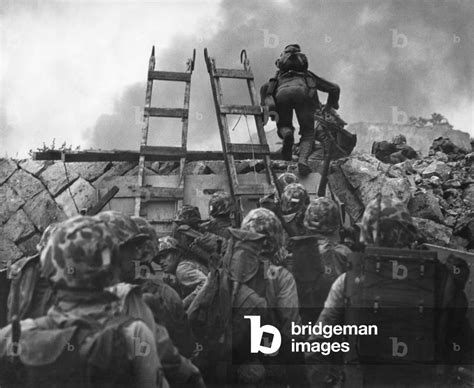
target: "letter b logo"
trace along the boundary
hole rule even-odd
[[[251,337],[250,339],[251,343],[250,349],[251,353],[256,353],[260,352],[264,354],[269,355],[276,353],[279,349],[281,345],[281,335],[278,329],[272,325],[268,325],[260,326],[261,321],[259,316],[247,315],[243,317],[250,320],[250,329]],[[266,333],[273,335],[273,339],[270,346],[262,346],[261,344],[263,336]],[[268,342],[266,340],[266,345]]]

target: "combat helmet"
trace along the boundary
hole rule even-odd
[[[190,205],[183,205],[181,209],[179,210],[177,215],[174,221],[179,225],[187,224],[193,227],[197,226],[201,221],[201,215],[198,207]]]
[[[178,242],[176,239],[170,236],[165,236],[158,239],[158,247],[159,247],[158,251],[158,255],[161,256],[171,251],[179,251]]]
[[[407,140],[405,136],[400,134],[392,138],[392,144],[397,145],[403,145],[407,143]]]
[[[280,249],[284,244],[284,237],[282,224],[277,217],[272,211],[265,208],[258,208],[256,209],[252,209],[244,218],[241,225],[241,229],[261,234],[266,236],[264,246],[262,252],[268,254],[273,255],[280,250]]]
[[[140,247],[143,259],[139,261],[145,261],[147,262],[153,260],[157,256],[159,251],[159,247],[158,238],[155,230],[151,224],[143,217],[132,216],[131,218],[135,223],[138,227],[141,233],[147,235],[148,239],[141,244],[140,243]]]
[[[282,195],[281,202],[281,210],[284,215],[297,213],[304,212],[310,201],[309,196],[305,188],[301,184],[297,183],[292,183],[286,187]]]
[[[117,240],[111,229],[105,222],[89,216],[77,216],[61,223],[53,230],[41,253],[42,273],[54,284],[59,288],[72,288],[77,289],[100,290],[117,283],[119,278],[117,262],[118,252]]]
[[[304,221],[304,225],[307,230],[312,233],[331,234],[337,231],[340,227],[339,214],[338,208],[335,202],[326,197],[321,197],[312,199],[305,213]]]
[[[409,246],[416,241],[417,235],[417,231],[412,218],[409,213],[405,204],[399,199],[387,196],[379,195],[369,202],[364,212],[360,226],[361,232],[360,239],[362,243],[369,244],[379,244],[386,247],[405,247]]]
[[[283,189],[283,190],[289,185],[293,183],[299,183],[299,178],[294,174],[290,172],[285,172],[278,177],[278,181],[281,186]]]
[[[214,193],[211,197],[209,201],[209,216],[214,217],[225,216],[229,216],[234,210],[234,203],[232,198],[230,194],[224,191],[219,191]]]

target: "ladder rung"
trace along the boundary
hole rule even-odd
[[[256,184],[252,185],[240,185],[235,188],[234,194],[237,195],[254,195],[263,196],[270,193],[274,191],[274,189],[272,185],[265,184],[261,184],[257,185]]]
[[[149,71],[148,76],[148,80],[158,80],[171,81],[186,82],[190,82],[191,80],[191,73],[176,72],[164,71]]]
[[[146,156],[153,156],[170,157],[174,159],[177,159],[186,157],[186,148],[182,147],[174,147],[152,146],[140,146],[140,154]]]
[[[142,202],[147,200],[156,199],[171,199],[175,200],[184,199],[184,188],[163,187],[145,186],[141,187],[137,187],[131,186],[130,188],[133,194],[142,198]]]
[[[220,110],[222,114],[230,114],[257,115],[261,115],[262,113],[262,109],[260,106],[252,105],[220,105]]]
[[[252,72],[246,70],[236,69],[228,69],[220,68],[215,70],[214,77],[227,78],[248,79],[252,79],[254,78]]]
[[[241,153],[260,155],[266,155],[270,154],[269,146],[261,144],[253,144],[227,143],[226,145],[229,153],[234,154],[243,154]]]
[[[180,118],[187,118],[188,116],[188,112],[186,109],[180,108],[145,108],[144,113],[149,116],[152,117],[159,117]]]

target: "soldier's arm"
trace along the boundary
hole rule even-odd
[[[155,330],[156,343],[158,354],[161,360],[166,378],[174,385],[187,384],[192,387],[198,387],[203,385],[201,375],[199,369],[189,360],[181,355],[178,350],[174,345],[169,336],[168,332],[164,326],[157,324]]]
[[[155,338],[152,332],[143,321],[135,321],[124,328],[124,330],[129,358],[131,359],[135,378],[135,386],[149,388],[168,388],[169,384],[163,373],[163,368],[157,350],[155,342]]]
[[[284,333],[290,333],[291,327],[291,323],[300,324],[301,319],[299,313],[299,304],[296,283],[292,274],[286,269],[282,267],[276,267],[272,266],[270,269],[269,276],[277,276],[277,281],[276,288],[277,286],[276,299],[276,306],[281,322],[281,326]],[[271,272],[276,271],[278,272]]]
[[[185,312],[182,301],[176,291],[166,284],[162,284],[156,293],[144,293],[143,298],[152,311],[156,322],[162,324],[168,329],[170,336],[174,343],[178,348],[181,354],[187,357],[191,356],[196,342],[189,323],[188,318]]]
[[[317,89],[328,94],[327,102],[326,103],[326,107],[331,107],[336,109],[340,108],[338,103],[340,94],[340,89],[338,85],[334,83],[328,81],[312,73],[315,78],[316,84]]]
[[[186,310],[199,291],[203,286],[207,280],[207,275],[201,270],[191,263],[183,262],[179,264],[176,274],[179,283],[186,288],[192,289],[193,291],[183,299],[183,305]]]

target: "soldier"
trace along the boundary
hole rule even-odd
[[[278,191],[276,188],[273,193],[269,194],[262,198],[259,202],[261,207],[266,208],[276,213],[280,211],[280,199],[278,196]],[[282,193],[287,186],[292,183],[299,183],[298,177],[294,174],[290,172],[285,172],[278,177],[278,182],[274,182],[281,187]]]
[[[118,265],[120,270],[119,275],[121,281],[108,289],[119,297],[120,302],[120,311],[132,317],[143,320],[155,335],[157,350],[163,365],[163,370],[168,381],[173,384],[188,384],[198,386],[203,385],[199,370],[187,359],[183,357],[173,343],[166,328],[161,322],[155,321],[155,315],[146,303],[143,296],[142,287],[145,278],[142,269],[146,268],[146,273],[155,273],[151,264],[156,255],[157,243],[146,229],[140,229],[130,217],[116,211],[107,211],[98,214],[94,217],[106,223],[109,228],[113,230],[116,243],[119,247],[119,256]]]
[[[17,360],[15,367],[21,370],[22,386],[119,386],[167,387],[168,383],[164,377],[153,334],[144,322],[129,317],[121,313],[117,297],[105,289],[118,281],[119,272],[115,263],[119,260],[115,235],[105,223],[91,217],[78,216],[60,224],[50,237],[41,255],[42,272],[55,286],[58,301],[43,318],[21,320],[21,336],[17,348],[14,330],[10,325],[0,330],[0,359],[2,363],[16,351],[13,355]],[[2,374],[8,370],[5,364],[0,369]]]
[[[230,234],[227,228],[232,227],[232,220],[234,217],[234,202],[230,194],[224,191],[218,191],[212,195],[209,201],[209,214],[210,220],[200,225],[200,231],[209,232],[222,237],[226,239],[230,238]]]
[[[310,202],[309,196],[304,186],[298,183],[293,183],[285,187],[281,200],[281,211],[283,220],[286,225],[285,230],[291,232],[289,237],[305,234],[305,228],[303,222],[305,212]]]
[[[282,159],[292,161],[292,149],[294,141],[294,128],[292,123],[294,109],[300,126],[301,138],[298,165],[299,173],[304,176],[309,174],[311,170],[308,165],[307,160],[313,149],[315,140],[314,113],[321,106],[317,91],[319,90],[328,94],[326,109],[339,109],[338,103],[340,91],[338,86],[321,78],[309,71],[307,57],[302,53],[299,44],[291,44],[286,47],[276,62],[278,69],[277,75],[261,88],[262,105],[268,105],[269,97],[274,97],[275,107],[269,106],[270,111],[275,110],[277,115],[277,125],[279,138],[283,139]]]
[[[295,280],[290,272],[276,262],[276,255],[281,249],[284,244],[284,235],[282,225],[273,212],[263,208],[252,209],[245,217],[241,226],[241,230],[255,233],[265,236],[259,253],[260,268],[253,278],[245,283],[266,299],[267,307],[271,312],[272,318],[270,322],[278,328],[284,336],[280,352],[272,362],[276,363],[287,364],[286,375],[280,376],[290,384],[299,385],[305,383],[304,377],[302,377],[296,364],[300,361],[297,356],[288,351],[286,333],[290,333],[291,322],[300,322],[298,307],[299,305]],[[275,369],[268,371],[275,378]],[[238,264],[233,258],[231,265]]]
[[[186,357],[190,357],[195,349],[195,342],[182,301],[179,295],[170,285],[166,284],[161,276],[155,276],[151,275],[145,277],[140,285],[144,300],[153,313],[154,318],[156,323],[161,324],[166,327],[174,344],[176,345],[182,355]],[[158,238],[154,229],[147,220],[141,217],[132,217],[132,219],[137,225],[142,233],[147,234],[150,238],[153,260],[158,260],[159,248]]]
[[[201,215],[198,207],[190,205],[183,205],[183,207],[179,210],[175,220],[176,225],[188,225],[192,228],[197,230],[202,222]]]
[[[184,256],[185,254],[178,244],[178,241],[171,237],[167,236],[159,239],[159,255],[164,272],[170,274],[175,275],[183,300],[183,305],[186,310],[189,306],[207,280],[209,271],[206,265],[196,260],[192,257]]]
[[[430,266],[437,266],[436,261],[431,264],[425,258],[416,262],[414,251],[408,250],[416,244],[417,232],[406,206],[397,199],[379,196],[367,205],[361,221],[361,242],[366,244],[366,252],[371,247],[380,246],[396,252],[395,259],[382,261],[379,257],[378,264],[374,265],[374,274],[359,272],[364,270],[360,263],[361,254],[351,258],[351,270],[339,276],[331,287],[318,321],[323,325],[350,324],[358,323],[353,318],[369,314],[375,321],[380,314],[384,314],[379,320],[371,323],[378,323],[383,335],[375,340],[356,343],[357,339],[351,334],[347,339],[351,345],[348,352],[343,354],[345,378],[336,370],[327,365],[327,360],[316,352],[306,354],[309,379],[314,386],[339,386],[344,379],[343,385],[352,387],[401,386],[433,386],[437,381],[431,380],[435,374],[431,367],[436,356],[422,353],[428,348],[433,349],[444,345],[444,340],[430,346],[428,341],[434,341],[444,329],[435,322],[429,308],[424,308],[423,304],[433,298],[438,299],[433,294],[444,293],[441,299],[445,300],[450,293],[436,288],[425,294],[423,288],[430,284],[430,278],[434,280],[442,277],[443,272],[448,285],[450,276],[456,271],[436,271],[437,275],[428,274]],[[417,272],[422,271],[422,277],[417,276],[417,282],[408,285],[406,290],[397,290],[394,284],[402,284],[398,277],[390,283],[383,277],[384,265],[397,265],[403,253],[411,255],[403,266],[408,266],[412,261]],[[405,354],[410,356],[406,361],[400,356],[399,341],[393,350],[394,338],[410,338],[410,330],[412,336],[417,336],[415,342],[409,344],[424,350]],[[390,300],[380,299],[379,293],[384,291],[384,287],[389,287],[384,295],[391,295]],[[371,308],[363,308],[358,299],[365,295],[368,297],[366,306]],[[309,340],[312,343],[324,341],[320,336],[312,335]],[[397,337],[387,338],[387,326],[392,334],[395,327]],[[417,357],[429,358],[428,364],[417,362]],[[372,364],[360,359],[361,355],[372,358]],[[381,364],[386,358],[396,359],[388,365]],[[417,289],[414,294],[410,289],[419,285],[422,289]],[[376,314],[380,304],[385,309]],[[427,280],[423,287],[421,283],[424,276]],[[405,320],[410,319],[414,320],[407,325]],[[398,301],[396,296],[406,298]],[[420,327],[419,319],[425,321]],[[392,350],[388,350],[390,343],[391,338]],[[379,287],[378,291],[374,291],[372,287]],[[444,315],[440,309],[436,314]],[[418,302],[419,297],[427,300]],[[374,276],[379,276],[374,284]],[[411,302],[413,307],[407,308]],[[394,309],[396,306],[405,308]],[[360,287],[365,287],[364,293]],[[419,314],[424,311],[426,315]],[[439,283],[435,285],[441,288]]]
[[[292,239],[294,267],[293,273],[297,282],[300,304],[300,311],[304,321],[310,321],[321,312],[331,286],[335,279],[346,270],[348,257],[352,251],[346,246],[339,243],[340,215],[336,203],[327,197],[320,197],[312,200],[309,205],[304,216],[304,225],[306,232],[306,236]]]

